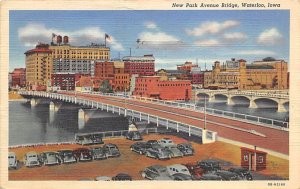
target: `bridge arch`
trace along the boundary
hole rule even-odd
[[[232,96],[228,98],[228,103],[226,104],[231,105],[245,105],[243,104],[249,105],[251,100],[249,97],[242,95],[234,95],[236,96]]]

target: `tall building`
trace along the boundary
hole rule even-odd
[[[24,68],[15,68],[11,74],[11,86],[14,87],[25,87],[26,85],[26,69]]]
[[[187,61],[183,64],[179,65],[177,65],[177,70],[181,70],[189,72],[191,72],[192,68],[196,68],[199,66],[196,64],[192,64],[192,62]]]
[[[25,52],[26,58],[25,62],[26,66],[26,85],[32,90],[45,90],[47,85],[50,81],[52,70],[52,60],[51,51],[48,44],[43,44],[39,43],[36,47],[35,49],[32,49]]]
[[[75,73],[59,72],[61,73],[53,73],[51,76],[51,85],[53,89],[57,90],[75,90]]]
[[[288,85],[287,80],[288,76],[287,72],[288,68],[287,63],[283,60],[276,60],[272,58],[268,57],[260,61],[256,61],[251,64],[247,64],[245,60],[242,59],[237,61],[233,59],[230,61],[226,61],[225,65],[221,66],[220,62],[216,61],[211,72],[204,72],[204,88],[208,88],[215,89],[219,88],[249,90],[269,89],[278,90],[287,89]]]
[[[192,80],[192,84],[199,85],[203,85],[204,81],[204,72],[202,72],[200,67],[194,67],[196,68],[192,68],[191,72]]]
[[[135,83],[135,89],[133,93],[133,95],[144,97],[161,99],[164,100],[190,100],[191,98],[191,93],[192,89],[191,85],[191,81],[177,80],[162,80],[161,81],[160,76],[140,76],[136,78]]]
[[[114,78],[114,63],[110,61],[96,61],[94,67],[95,65],[94,73],[94,77],[96,77],[100,79],[101,80],[113,80]]]
[[[133,74],[137,74],[141,76],[153,76],[155,72],[155,59],[153,55],[145,55],[143,56],[129,56],[123,57],[124,65],[124,70],[126,74],[127,72],[130,76]]]

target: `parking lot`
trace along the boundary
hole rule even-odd
[[[195,154],[192,156],[186,156],[178,158],[173,158],[169,160],[160,160],[149,158],[131,151],[129,146],[136,142],[127,140],[123,138],[105,138],[103,143],[112,143],[117,145],[121,153],[121,157],[110,158],[103,160],[96,160],[89,162],[80,162],[72,164],[64,164],[52,166],[45,166],[29,168],[22,166],[16,170],[9,170],[9,180],[70,180],[93,179],[99,176],[107,176],[112,177],[120,173],[127,173],[135,180],[145,179],[140,175],[140,171],[149,166],[157,164],[166,166],[176,164],[194,163],[200,160],[207,159],[219,159],[222,163],[222,167],[226,169],[235,165],[236,166],[240,165],[240,159],[241,155],[239,147],[225,143],[217,142],[205,145],[191,142],[195,150]],[[287,179],[289,175],[288,164],[289,164],[287,160],[282,159],[268,155],[267,160],[267,169],[256,173],[254,173],[254,179]],[[22,161],[24,154],[30,151],[35,151],[39,153],[45,151],[55,151],[63,149],[75,149],[83,146],[75,144],[65,144],[63,145],[54,145],[30,147],[26,147],[9,149],[9,151],[15,152],[19,161]],[[158,134],[143,135],[144,140],[158,140],[165,137],[171,138],[176,143],[187,142],[186,140],[172,135]],[[94,145],[90,146],[84,146],[88,148],[101,145]]]

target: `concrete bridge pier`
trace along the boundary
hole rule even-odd
[[[228,95],[227,100],[227,105],[234,105],[234,103],[232,99],[232,96],[230,95]]]
[[[210,102],[214,102],[215,100],[215,95],[213,94],[209,94],[209,98],[208,101]]]
[[[35,107],[37,104],[37,100],[33,98],[30,100],[31,107]]]
[[[78,112],[78,125],[79,129],[83,129],[85,125],[85,113],[83,109],[79,109]]]
[[[206,129],[203,129],[202,132],[202,144],[206,144],[215,142],[217,138],[217,133],[215,132],[210,133],[210,135],[212,136],[208,137],[208,133]]]
[[[284,103],[278,102],[278,107],[277,112],[287,112],[287,110],[284,105]]]
[[[251,98],[249,108],[257,108],[257,103],[256,105],[255,99]]]

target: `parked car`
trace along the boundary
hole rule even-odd
[[[172,158],[179,157],[183,157],[184,156],[182,152],[175,146],[170,146],[165,148],[167,148],[167,150],[169,150],[172,157]]]
[[[73,152],[74,156],[75,156],[77,161],[92,161],[92,155],[90,150],[86,148],[77,148],[79,149],[75,149]]]
[[[167,149],[163,147],[159,146],[155,147],[153,147],[147,150],[146,152],[146,156],[149,157],[157,159],[171,159],[172,156],[170,151]]]
[[[253,180],[253,177],[251,173],[248,169],[240,167],[235,167],[237,168],[231,168],[227,170],[234,173],[237,173],[235,174],[239,175],[240,178],[246,180]]]
[[[99,176],[94,179],[97,181],[110,181],[113,179],[111,177],[105,176]]]
[[[197,164],[203,169],[207,172],[215,171],[220,170],[221,170],[220,163],[221,162],[211,159],[206,159],[208,160],[203,160],[198,162]]]
[[[198,180],[202,177],[201,176],[205,173],[205,170],[200,167],[199,165],[191,163],[187,163],[189,164],[182,164],[187,167],[193,178],[193,179]]]
[[[159,144],[164,147],[176,146],[176,144],[169,138],[163,138],[159,140],[158,143]]]
[[[215,172],[215,174],[223,178],[221,179],[224,180],[229,181],[236,180],[240,180],[239,176],[238,175],[238,174],[228,171],[224,170],[219,170]]]
[[[137,142],[133,144],[130,146],[131,151],[134,151],[140,154],[141,154],[141,155],[146,153],[147,149],[151,148],[151,147],[148,143],[144,142]]]
[[[154,165],[152,166],[146,167],[141,173],[142,177],[151,180],[170,180],[169,174],[166,167],[161,165]]]
[[[220,178],[220,176],[213,173],[207,173],[209,174],[205,174],[200,177],[200,180],[211,180],[209,181],[216,180],[223,180],[221,176]]]
[[[89,145],[94,144],[93,139],[92,141],[91,135],[77,135],[75,141],[77,144],[85,145]]]
[[[179,175],[178,174],[188,175],[190,177],[187,177],[191,179],[191,174],[186,166],[179,164],[173,164],[175,165],[171,165],[166,167],[168,172],[170,176],[174,176],[175,174]]]
[[[91,149],[93,160],[96,160],[107,159],[107,157],[105,149],[102,147],[95,147],[97,148],[93,148]]]
[[[132,181],[132,177],[129,175],[125,173],[120,173],[118,174],[112,178],[112,180],[117,181]]]
[[[191,144],[187,143],[181,143],[177,145],[177,147],[184,155],[185,156],[193,155],[194,154],[194,150]]]
[[[102,139],[102,135],[100,134],[93,134],[92,133],[91,138],[93,142],[93,144],[103,144],[104,143]]]
[[[57,152],[48,151],[46,152],[42,152],[39,157],[40,157],[40,162],[45,165],[56,165],[60,164],[60,160],[59,155]]]
[[[139,140],[143,140],[143,139],[141,135],[138,131],[131,131],[127,133],[126,138],[130,140],[138,141]]]
[[[17,169],[18,165],[18,161],[15,153],[13,152],[9,152],[8,157],[8,168],[11,169]]]
[[[61,164],[62,163],[73,163],[77,162],[75,155],[74,155],[72,150],[67,149],[65,150],[59,150],[58,152]]]
[[[106,156],[109,157],[119,157],[121,155],[119,150],[117,146],[117,145],[109,143],[110,144],[105,144],[103,147],[106,153]]]
[[[33,151],[32,151],[30,152],[29,152],[24,155],[23,162],[26,167],[40,166],[41,164],[40,165],[39,157],[37,153]]]
[[[158,141],[156,140],[148,140],[147,143],[147,145],[150,145],[151,147],[158,144]]]

